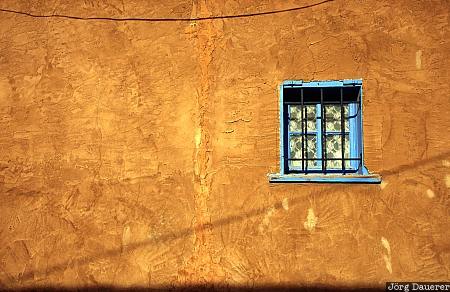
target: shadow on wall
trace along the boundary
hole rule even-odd
[[[416,161],[410,164],[401,165],[391,169],[381,171],[381,175],[384,176],[394,175],[406,171],[422,166],[439,161],[443,160],[450,157],[450,151],[447,151],[440,154],[433,156],[429,158]]]
[[[240,292],[247,291],[295,291],[316,292],[347,291],[351,292],[368,291],[385,291],[385,288],[367,287],[359,287],[341,286],[337,287],[321,286],[297,286],[293,285],[279,286],[240,287],[226,286],[213,286],[210,285],[206,286],[183,286],[160,288],[151,288],[129,287],[130,288],[109,286],[74,288],[47,287],[33,288],[27,288],[11,290],[4,290],[0,289],[0,291],[18,291],[22,292],[41,291],[60,291],[64,292],[81,291],[151,291],[172,291],[176,292],[181,291],[228,291],[232,292],[236,291]]]
[[[385,291],[383,289],[372,287],[351,287],[307,286],[303,284],[298,284],[301,286],[280,286],[242,287],[222,286],[224,287],[206,286],[196,286],[153,288],[147,288],[139,287],[131,288],[107,286],[103,287],[81,287],[77,288],[53,287],[20,288],[6,291],[104,291],[108,290],[117,291],[209,291],[312,291]],[[195,230],[199,231],[207,229],[211,229],[245,220],[264,214],[267,211],[268,205],[260,208],[252,210],[246,213],[229,216],[212,222],[211,223],[183,229],[176,233],[166,234],[162,235],[158,238],[132,243],[127,246],[127,250],[134,250],[149,245],[157,245],[193,235]],[[399,173],[442,160],[450,156],[450,151],[407,165],[402,165],[388,170],[380,171],[384,178],[399,174]],[[36,272],[48,274],[63,272],[69,263],[67,261],[47,268],[45,271],[32,271],[22,274],[18,280],[23,284],[33,279]],[[96,255],[82,257],[75,260],[78,265],[84,265],[100,259],[118,256],[123,251],[120,249],[108,249]],[[322,194],[333,192],[339,192],[346,189],[347,185],[333,185],[314,192],[316,196]],[[301,202],[301,198],[290,198],[291,205]],[[269,207],[277,209],[283,208],[282,203],[279,202]],[[74,264],[74,260],[69,261]],[[0,287],[0,291],[5,291]]]

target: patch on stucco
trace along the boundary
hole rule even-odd
[[[1,77],[0,80],[0,104],[4,104],[2,103],[10,96],[11,92],[12,91],[11,86],[7,78]]]
[[[264,217],[262,222],[259,226],[259,231],[262,232],[269,226],[270,222],[270,218],[274,215],[275,211],[275,209],[274,207],[270,207],[267,211]]]
[[[130,243],[131,237],[131,230],[129,226],[124,226],[122,237],[122,243],[123,247],[125,247]]]
[[[314,231],[316,225],[318,220],[318,217],[315,216],[314,211],[311,207],[310,209],[309,207],[307,217],[305,222],[304,223],[304,228],[310,232]]]
[[[430,197],[430,199],[435,197],[435,193],[430,189],[427,189],[426,194],[429,199]]]
[[[387,182],[383,180],[380,184],[381,185],[379,185],[382,190],[388,185],[388,182]]]
[[[447,174],[445,178],[445,183],[447,188],[450,188],[450,174]]]
[[[416,50],[416,69],[419,69],[419,71],[422,67],[422,50],[418,50],[417,52]]]
[[[195,131],[195,145],[197,149],[200,145],[201,141],[201,128],[197,128]]]
[[[288,198],[284,198],[282,201],[282,206],[284,210],[288,211],[289,207],[289,205]]]
[[[194,171],[197,176],[198,174],[199,176],[200,172],[201,165],[198,158],[199,154],[199,151],[202,140],[202,131],[201,127],[199,127],[195,129],[195,134],[194,138],[195,142],[195,156]]]
[[[392,274],[392,267],[391,254],[391,250],[389,242],[386,238],[382,237],[381,238],[381,242],[382,246],[386,249],[386,254],[383,255],[383,258],[385,263],[386,269],[390,272],[388,273]]]

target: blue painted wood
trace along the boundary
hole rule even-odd
[[[288,80],[284,81],[282,85],[284,86],[291,87],[289,86],[296,87],[339,87],[343,86],[362,85],[362,79],[345,79],[343,80],[333,80],[317,81],[313,81],[305,82],[301,80]]]
[[[283,96],[283,85],[284,84],[280,85],[280,94],[279,92],[280,100],[279,106],[280,120],[280,174],[284,174],[284,162],[285,164],[284,157],[284,115]]]
[[[364,164],[363,124],[363,96],[362,79],[345,79],[343,80],[332,80],[303,82],[303,80],[286,80],[280,86],[280,173],[270,175],[270,182],[295,182],[342,183],[380,183],[382,178],[378,175],[371,175]],[[283,91],[284,87],[341,87],[344,86],[361,86],[360,95],[360,104],[349,104],[349,115],[352,116],[359,114],[354,118],[350,119],[349,123],[350,129],[349,135],[350,151],[350,157],[357,157],[361,154],[361,166],[358,161],[351,161],[351,169],[356,170],[358,175],[352,174],[345,175],[329,174],[316,175],[318,174],[301,175],[285,174],[285,159],[290,159],[290,153],[289,149],[290,145],[290,135],[304,134],[301,132],[289,132],[289,119],[285,119],[283,100]],[[316,142],[317,158],[322,158],[322,126],[319,118],[321,114],[321,104],[316,105],[317,131],[306,133],[311,134],[316,134]],[[285,144],[285,134],[289,136]],[[284,130],[285,125],[288,128],[286,134]],[[288,106],[288,115],[290,115],[290,111]],[[284,156],[287,151],[287,157]]]
[[[362,85],[362,79],[344,79],[343,82],[344,85]]]
[[[287,147],[287,151],[288,157],[287,156],[288,162],[287,161],[289,169],[290,168],[289,161],[290,158],[291,160],[291,153],[290,149],[291,137],[290,127],[291,115],[291,107],[289,104],[287,108],[288,110],[287,117],[288,115],[287,123],[288,121],[287,130],[288,136],[287,143],[288,143],[286,147]]]
[[[357,122],[358,117],[356,117],[349,120],[350,136],[349,134],[350,142],[350,157],[357,157],[359,156],[358,145],[358,141],[360,136],[358,135],[357,130],[358,120]],[[349,116],[355,116],[357,112],[358,108],[358,104],[350,104],[349,107]],[[356,169],[359,165],[359,161],[351,161],[351,165],[352,169]]]
[[[369,173],[364,163],[364,143],[363,139],[364,135],[363,128],[363,87],[361,84],[360,95],[360,112],[358,116],[358,131],[359,137],[358,141],[359,145],[359,150],[361,154],[361,174],[365,174]]]
[[[272,183],[347,183],[370,184],[377,184],[381,183],[381,176],[377,175],[280,175],[274,174],[269,176],[269,181]]]
[[[322,159],[322,130],[321,115],[322,109],[320,104],[317,104],[316,107],[316,127],[317,131],[316,138],[316,157],[320,159]],[[320,167],[321,169],[322,167],[322,163]]]

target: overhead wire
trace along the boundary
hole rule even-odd
[[[188,18],[152,18],[130,17],[123,18],[119,17],[88,17],[71,15],[55,14],[37,14],[16,10],[4,8],[0,8],[0,12],[9,13],[31,17],[38,18],[62,18],[74,20],[89,21],[125,21],[148,22],[190,22],[210,20],[225,19],[242,18],[276,14],[297,11],[306,9],[321,5],[326,3],[336,1],[334,0],[325,0],[323,1],[303,6],[296,7],[278,10],[232,15],[224,15]]]

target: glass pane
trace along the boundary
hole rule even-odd
[[[340,105],[333,106],[329,105],[328,105],[326,107],[325,105],[326,125],[326,131],[341,131],[341,109]],[[348,117],[349,113],[349,107],[348,105],[344,105],[344,117]],[[345,131],[348,132],[349,130],[349,122],[350,121],[346,120],[344,121],[345,127]]]
[[[297,131],[298,132],[302,132],[301,125],[301,107],[299,106],[290,106],[289,109],[290,110],[289,117],[290,117],[289,124],[289,131],[293,132]]]
[[[326,135],[326,154],[327,159],[332,158],[342,158],[342,154],[341,149],[342,149],[341,138],[342,136],[337,134],[335,135],[329,134],[331,135]],[[342,160],[327,160],[327,169],[342,169]],[[350,158],[350,146],[349,135],[345,135],[344,158]],[[345,169],[349,169],[351,165],[350,161],[345,161]]]
[[[290,109],[289,131],[294,132],[303,132],[301,128],[301,106],[293,105],[289,107],[291,108]],[[306,116],[308,117],[307,126],[307,130],[308,132],[312,131],[316,131],[316,106],[314,105],[312,106],[304,106],[305,109],[306,107],[307,114],[304,113],[305,118]]]
[[[316,106],[314,105],[310,106],[306,106],[307,112],[307,131],[316,131]],[[315,135],[314,138],[315,140]]]
[[[290,158],[298,159],[302,159],[302,135],[290,135]],[[317,159],[316,144],[316,135],[306,135],[304,141],[306,148],[305,158],[312,159]],[[301,170],[302,164],[302,160],[295,160],[290,162],[289,167],[300,168]],[[315,160],[309,160],[307,167],[310,168],[317,168],[319,162]],[[306,159],[305,162],[306,164]]]

